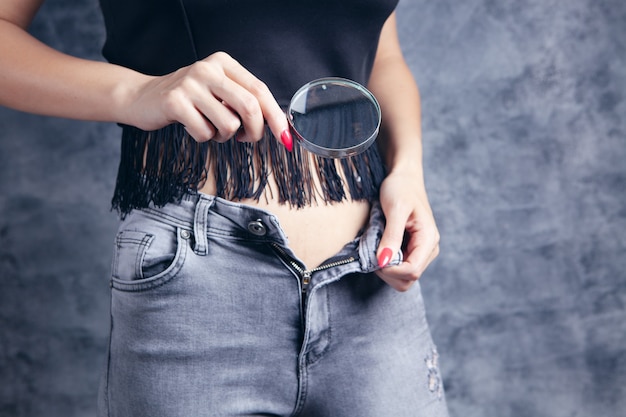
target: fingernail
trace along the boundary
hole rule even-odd
[[[285,129],[281,134],[280,138],[282,142],[288,151],[291,152],[293,149],[293,139],[291,133],[289,129]]]
[[[391,249],[389,248],[384,248],[381,252],[378,258],[378,263],[380,268],[384,268],[390,261],[392,257],[393,253]]]

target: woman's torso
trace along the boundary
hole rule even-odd
[[[107,39],[102,54],[111,62],[153,75],[163,75],[219,51],[227,52],[268,85],[281,106],[285,106],[295,91],[303,84],[317,78],[332,76],[347,78],[366,84],[372,67],[382,26],[397,4],[397,0],[303,0],[299,2],[283,0],[165,0],[158,2],[135,0],[100,0],[107,30]],[[180,129],[169,128],[159,132],[143,132],[132,128],[125,131],[122,143],[122,156],[113,206],[123,212],[150,204],[161,205],[174,200],[189,189],[264,208],[277,215],[295,253],[310,267],[316,266],[335,253],[355,236],[367,221],[370,202],[375,197],[384,171],[379,155],[371,153],[351,161],[329,176],[331,161],[322,167],[319,162],[294,175],[292,171],[302,169],[296,156],[277,155],[276,150],[256,153],[254,158],[246,158],[246,151],[235,147],[228,148],[203,147],[179,135]],[[266,174],[260,168],[245,166],[247,159],[258,160],[267,156],[268,187],[260,192],[242,187],[238,172],[254,172],[258,179]],[[299,194],[300,181],[303,177],[317,183],[312,197]],[[211,169],[212,161],[229,159],[236,154],[236,165],[221,166],[221,173]],[[277,159],[288,160],[287,165],[274,165]],[[341,190],[336,189],[339,176],[343,180]],[[319,175],[329,181],[320,187]],[[285,194],[285,184],[293,189]],[[207,157],[206,165],[198,162]],[[208,177],[202,172],[208,166]],[[274,182],[275,175],[283,177]]]

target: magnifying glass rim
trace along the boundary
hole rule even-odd
[[[338,77],[324,77],[309,82],[298,89],[290,101],[287,111],[289,124],[304,148],[317,155],[325,157],[339,158],[357,155],[367,149],[374,142],[378,135],[382,118],[380,106],[376,98],[367,88],[355,81],[349,79]],[[377,117],[376,127],[368,138],[356,145],[344,148],[330,148],[321,146],[314,143],[302,136],[295,126],[293,121],[292,108],[297,99],[309,89],[323,84],[336,84],[356,89],[375,106]]]

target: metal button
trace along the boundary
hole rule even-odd
[[[259,219],[255,220],[248,223],[248,231],[253,234],[257,236],[264,236],[267,232],[266,228],[262,221]]]
[[[184,239],[189,239],[191,237],[191,233],[187,230],[182,230],[180,233],[181,237]]]

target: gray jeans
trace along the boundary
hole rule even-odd
[[[436,351],[426,321],[419,283],[403,294],[384,284],[373,272],[378,267],[375,254],[384,219],[378,205],[373,205],[369,227],[320,268],[306,270],[290,249],[276,218],[262,210],[202,194],[185,197],[181,203],[131,212],[121,224],[117,238],[111,278],[111,328],[109,353],[99,397],[99,417],[322,416],[394,417],[447,416]],[[392,262],[400,262],[399,254]]]

